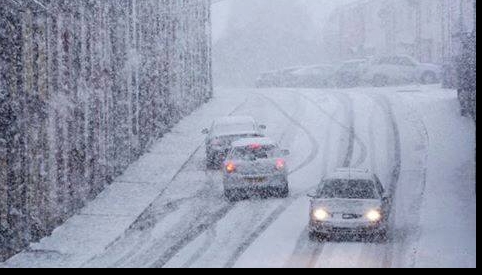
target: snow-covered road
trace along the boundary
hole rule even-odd
[[[366,88],[339,90],[300,90],[288,89],[218,90],[214,100],[176,126],[170,136],[154,145],[151,153],[132,165],[114,184],[80,213],[92,219],[103,217],[99,230],[110,228],[107,232],[84,232],[88,229],[67,224],[80,217],[75,216],[50,236],[6,262],[4,266],[143,267],[428,267],[476,267],[475,161],[473,156],[475,145],[475,127],[472,121],[459,116],[455,91],[442,90],[435,86],[414,86],[376,89]],[[205,170],[201,131],[214,117],[227,114],[250,115],[268,126],[267,134],[293,153],[289,158],[291,194],[287,199],[253,199],[232,204],[224,200],[220,172]],[[393,229],[388,243],[370,243],[357,240],[318,243],[309,241],[307,231],[309,199],[305,195],[318,184],[323,176],[338,167],[367,168],[377,173],[395,200],[390,221]],[[130,183],[138,187],[140,195],[129,201],[118,201],[134,191],[125,186]],[[99,234],[99,239],[84,237]],[[169,173],[163,173],[165,166],[170,168]]]

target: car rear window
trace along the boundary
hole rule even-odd
[[[323,182],[318,192],[318,198],[329,198],[352,199],[378,199],[377,195],[373,181],[367,180],[343,180],[340,179],[336,180],[328,180]]]
[[[231,154],[231,158],[240,160],[253,161],[260,159],[267,159],[277,157],[279,154],[278,150],[279,151],[277,147],[273,145],[274,146],[264,146],[253,148],[253,146],[243,147],[238,147],[233,149]]]
[[[219,124],[214,126],[214,132],[217,133],[223,133],[242,132],[250,132],[255,130],[255,128],[254,124],[250,123],[237,123],[233,124]]]

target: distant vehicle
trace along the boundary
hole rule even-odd
[[[363,76],[363,81],[377,87],[381,87],[391,85],[398,85],[411,83],[434,84],[441,81],[442,68],[436,65],[425,63],[421,63],[409,56],[403,55],[399,55],[397,56],[386,56],[374,58],[370,61],[366,71]]]
[[[390,205],[390,198],[386,193],[380,181],[377,176],[367,171],[347,168],[348,169],[339,169],[331,175],[323,179],[322,182],[315,193],[309,195],[311,198],[309,230],[310,239],[314,240],[332,237],[338,234],[347,234],[368,237],[374,240],[386,240],[388,225],[388,220]]]
[[[220,118],[214,121],[210,129],[203,129],[202,133],[207,135],[205,140],[206,148],[206,161],[208,169],[216,169],[220,168],[227,154],[230,150],[233,142],[239,139],[253,137],[261,137],[265,134],[261,131],[266,129],[266,125],[259,125],[252,117],[244,116],[232,116],[230,117],[226,117]]]
[[[366,71],[368,63],[368,59],[357,59],[355,60],[348,60],[342,63],[340,67],[336,70],[335,77],[335,82],[337,87],[341,88],[345,88],[356,87],[362,85],[362,79],[363,75]]]
[[[301,68],[302,67],[289,67],[291,68],[287,68],[279,70],[261,73],[257,80],[256,81],[256,87],[259,88],[283,87],[287,87],[291,81],[291,77],[292,77],[291,73]]]
[[[235,201],[243,199],[247,197],[251,194],[257,193],[284,198],[289,195],[288,174],[288,170],[285,158],[289,154],[289,150],[281,150],[277,143],[268,138],[252,138],[239,140],[232,144],[232,149],[224,162],[223,175],[224,192],[226,197],[229,201]]]
[[[286,85],[290,87],[303,88],[327,88],[335,86],[334,79],[336,69],[335,65],[323,64],[321,65],[307,66],[291,72],[288,78],[291,82]]]

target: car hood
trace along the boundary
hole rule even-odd
[[[355,214],[362,215],[370,210],[375,209],[380,209],[382,205],[381,200],[375,199],[328,199],[317,199],[312,201],[312,208],[322,208],[329,213],[334,214],[334,213],[349,214]]]
[[[252,137],[258,137],[263,136],[258,132],[253,130],[253,131],[227,131],[222,132],[214,133],[213,137],[221,139],[230,141],[230,143],[240,139]]]

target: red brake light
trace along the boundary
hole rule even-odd
[[[282,159],[278,159],[276,162],[276,169],[281,170],[283,170],[284,169],[286,165],[285,160]]]
[[[211,139],[211,145],[217,146],[221,144],[221,140],[217,139],[213,139],[212,141]]]
[[[226,165],[226,171],[229,173],[233,173],[236,169],[236,167],[234,163],[232,162],[228,162]]]
[[[254,144],[252,144],[248,147],[253,150],[257,150],[261,149],[261,145],[256,143]]]

